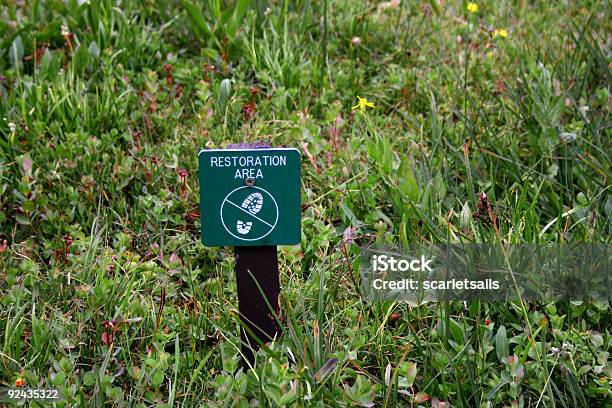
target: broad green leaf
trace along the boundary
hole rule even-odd
[[[30,223],[30,221],[26,215],[22,214],[16,214],[15,217],[16,220],[19,224],[24,225],[29,225]]]
[[[199,29],[200,33],[206,37],[210,37],[210,30],[203,14],[199,7],[190,1],[184,0],[183,5],[187,12],[187,16],[195,27]]]
[[[8,55],[10,63],[14,67],[18,65],[21,61],[24,55],[24,48],[21,36],[17,36],[13,41],[9,49]]]
[[[498,359],[502,361],[509,356],[509,346],[506,334],[506,330],[503,325],[498,328],[495,340],[496,344],[496,351]]]
[[[226,79],[228,78],[222,80],[219,88],[219,104],[221,108],[221,111],[224,111],[229,99],[231,91],[231,83],[230,79]]]
[[[85,373],[82,380],[83,384],[87,387],[90,387],[94,385],[95,383],[95,375],[90,371],[89,371]]]
[[[237,31],[250,3],[250,0],[238,0],[235,6],[233,15],[228,25],[227,24],[226,32],[229,37],[233,37]]]
[[[603,337],[600,333],[594,332],[591,335],[591,341],[595,347],[602,347],[604,343]]]
[[[398,375],[399,373],[398,382],[398,387],[403,388],[409,388],[413,386],[417,373],[417,364],[414,362],[404,362],[398,369]]]
[[[100,56],[100,51],[99,47],[95,41],[91,42],[88,48],[89,54],[94,57],[97,58]]]
[[[413,173],[408,159],[404,158],[401,162],[398,172],[399,182],[400,191],[407,197],[414,202],[418,200],[418,185]]]
[[[164,372],[158,369],[154,370],[152,375],[151,378],[151,382],[152,386],[157,387],[163,383],[164,379]]]
[[[416,362],[409,362],[408,364],[407,373],[406,380],[407,378],[408,386],[412,387],[413,384],[417,374],[417,366]]]

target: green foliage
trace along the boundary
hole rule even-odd
[[[234,38],[248,9],[250,0],[236,0],[235,3],[223,10],[222,9],[225,5],[219,0],[207,0],[204,5],[187,0],[182,0],[182,4],[189,20],[196,33],[199,40],[206,47],[201,51],[212,57],[219,57],[219,52],[221,52],[224,60],[230,59],[234,59],[236,51],[235,47]]]
[[[610,302],[397,304],[369,304],[360,295],[359,244],[374,240],[407,245],[412,242],[611,242],[612,192],[610,188],[610,59],[606,36],[610,31],[609,7],[602,1],[576,1],[560,6],[549,2],[479,3],[479,13],[467,15],[464,2],[280,1],[35,1],[0,1],[0,385],[12,385],[19,376],[28,384],[59,388],[64,400],[56,406],[332,406],[585,407],[611,404]],[[302,149],[303,234],[301,246],[280,248],[283,336],[257,355],[255,369],[242,372],[232,251],[199,244],[198,149],[257,139]],[[478,213],[480,192],[486,192],[495,220]],[[377,107],[352,111],[358,96],[367,98]],[[500,27],[508,31],[507,39],[493,34]]]

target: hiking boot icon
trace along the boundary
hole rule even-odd
[[[243,235],[248,234],[250,231],[252,226],[252,222],[244,222],[240,220],[238,220],[237,223],[237,228],[236,226],[238,233],[239,233]]]
[[[242,203],[241,207],[249,213],[254,215],[260,212],[262,208],[263,204],[263,198],[262,194],[258,192],[254,192],[247,196]],[[253,222],[249,221],[245,222],[239,219],[237,222],[236,228],[239,234],[245,235],[249,233],[252,227]]]
[[[250,213],[254,215],[258,213],[262,209],[263,203],[263,198],[262,194],[258,192],[254,192],[246,197],[242,203],[241,207],[246,210]]]

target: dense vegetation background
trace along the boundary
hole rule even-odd
[[[358,245],[365,240],[396,242],[610,242],[612,203],[610,156],[611,21],[608,1],[513,1],[509,2],[413,1],[162,1],[0,0],[0,386],[13,386],[21,378],[29,386],[59,387],[65,400],[56,406],[379,406],[474,407],[515,406],[580,407],[611,406],[610,302],[398,304],[366,303],[359,293]],[[198,149],[257,139],[299,148],[303,154],[303,234],[300,246],[280,248],[284,337],[259,354],[255,370],[241,372],[232,250],[203,247],[199,242],[199,206],[197,158]],[[350,109],[363,96],[376,108]]]

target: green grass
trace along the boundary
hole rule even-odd
[[[65,400],[55,406],[420,406],[493,407],[500,406],[589,407],[612,406],[611,315],[609,302],[401,304],[365,302],[359,292],[359,246],[342,240],[346,227],[357,227],[360,236],[388,242],[502,242],[506,243],[609,242],[612,235],[610,6],[607,1],[547,2],[482,2],[474,15],[459,1],[402,2],[397,6],[366,1],[121,1],[0,1],[0,386],[11,386],[21,377],[31,386],[59,387]],[[199,242],[198,149],[257,139],[302,150],[302,245],[280,248],[283,336],[268,350],[259,353],[254,371],[241,371],[232,249],[203,247]],[[486,192],[497,218],[495,223],[474,216],[481,192]],[[360,95],[377,105],[362,114],[351,109]],[[507,29],[508,38],[493,37],[493,29]],[[188,171],[184,186],[178,170]]]

